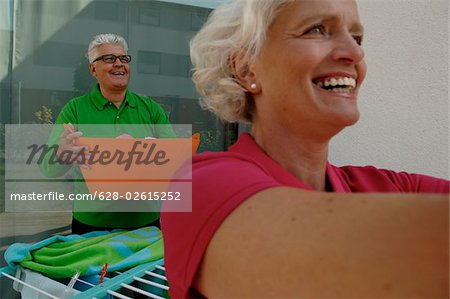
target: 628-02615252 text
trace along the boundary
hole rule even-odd
[[[139,201],[137,200],[170,201],[174,200],[176,201],[180,201],[182,197],[181,192],[165,191],[150,191],[146,192],[126,192],[124,197],[120,196],[118,192],[98,192],[100,193],[95,192],[95,197],[101,200],[120,200],[118,199],[134,200]]]

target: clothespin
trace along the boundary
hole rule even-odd
[[[78,279],[80,275],[80,271],[77,270],[72,277],[70,281],[64,290],[63,294],[61,298],[63,299],[67,299],[72,297],[70,295],[74,286]]]
[[[102,270],[101,271],[99,282],[100,285],[102,283],[107,272],[108,265],[106,262],[103,266]]]

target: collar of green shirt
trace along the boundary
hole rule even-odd
[[[100,89],[99,84],[96,84],[92,89],[90,93],[92,99],[94,104],[98,110],[103,110],[105,107],[110,101],[105,98],[101,93]],[[131,107],[136,107],[136,103],[134,98],[127,89],[125,98],[124,103],[129,105]]]

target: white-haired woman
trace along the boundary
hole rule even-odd
[[[374,167],[335,167],[328,162],[328,146],[331,138],[358,120],[357,95],[366,74],[366,67],[362,48],[363,30],[354,0],[278,0],[235,0],[213,12],[208,21],[190,44],[194,71],[193,78],[203,98],[203,105],[225,120],[251,122],[251,134],[244,133],[226,153],[206,153],[193,158],[193,199],[191,213],[167,213],[162,216],[167,274],[173,298],[194,296],[234,298],[247,297],[361,298],[402,297],[448,297],[448,181],[427,176],[382,170]],[[447,196],[427,195],[400,195],[399,192],[447,194]]]

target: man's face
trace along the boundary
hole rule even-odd
[[[130,68],[129,63],[122,62],[117,58],[114,63],[110,63],[106,62],[101,59],[90,64],[90,71],[92,75],[96,78],[99,84],[102,91],[121,91],[126,89],[130,78]],[[123,55],[127,54],[121,45],[117,44],[103,44],[96,49],[96,58],[104,55],[111,54],[116,56]]]

